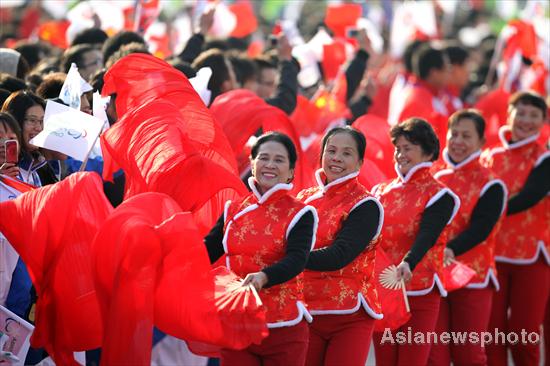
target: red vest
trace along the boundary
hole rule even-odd
[[[291,184],[278,184],[261,196],[254,185],[254,179],[250,177],[249,182],[253,192],[249,195],[233,204],[230,200],[226,204],[224,216],[225,220],[223,245],[226,253],[226,266],[238,275],[244,278],[247,274],[260,271],[264,268],[277,262],[285,256],[287,235],[295,224],[307,211],[311,211],[316,218],[315,209],[302,203],[290,195]],[[306,311],[303,293],[303,273],[282,284],[260,290],[259,295],[267,311],[267,317],[268,327],[272,328],[295,325],[305,318],[311,322],[311,315]]]
[[[482,167],[479,161],[480,152],[476,152],[458,165],[451,162],[445,149],[442,155],[449,169],[442,170],[435,175],[436,178],[450,188],[460,199],[460,207],[448,230],[448,240],[454,238],[468,227],[472,213],[481,195],[494,184],[501,184],[506,192],[506,188],[501,180],[497,179],[489,169]],[[499,289],[494,258],[495,239],[501,220],[499,220],[486,240],[460,256],[456,259],[475,270],[476,275],[466,287],[471,288],[486,288],[491,280],[497,290]],[[501,215],[504,211],[506,196],[501,207]]]
[[[402,177],[397,168],[398,177],[391,181],[378,185],[372,191],[380,200],[384,208],[384,222],[381,245],[391,261],[396,265],[400,263],[410,249],[417,235],[422,215],[425,209],[445,193],[451,193],[456,201],[454,211],[458,210],[459,200],[450,190],[436,180],[430,173],[431,163],[421,163],[412,168],[406,177]],[[408,294],[413,296],[424,295],[430,292],[436,283],[443,297],[447,293],[441,281],[441,275],[443,256],[443,251],[446,241],[446,230],[443,230],[436,243],[427,253],[414,269],[412,279],[407,286]]]
[[[345,267],[336,271],[315,271],[305,270],[304,275],[304,290],[307,303],[312,314],[348,314],[358,311],[362,305],[367,313],[377,320],[382,318],[380,305],[375,287],[368,282],[374,272],[375,249],[383,220],[383,209],[378,200],[369,194],[366,188],[358,182],[358,172],[336,180],[327,185],[323,184],[326,178],[321,169],[316,172],[318,186],[307,189],[299,193],[298,198],[306,203],[315,207],[319,215],[319,225],[316,238],[315,249],[327,247],[331,245],[351,211],[360,204],[371,199],[380,207],[380,218],[378,224],[378,232],[372,244],[349,264]]]
[[[538,260],[539,252],[543,254],[548,264],[550,264],[550,244],[548,240],[548,212],[550,208],[550,200],[548,196],[534,206],[522,212],[505,217],[496,238],[496,261],[517,264],[531,264]],[[496,147],[489,152],[484,162],[491,169],[504,181],[509,191],[510,198],[522,189],[532,169],[540,164],[545,159],[550,158],[550,152],[542,147],[537,143],[538,135],[513,143],[508,143],[511,137],[509,126],[503,126],[499,131],[499,137],[501,141],[501,147]]]

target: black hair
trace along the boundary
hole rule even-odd
[[[61,72],[52,73],[45,76],[42,81],[38,86],[36,90],[36,94],[40,97],[46,99],[51,99],[59,97],[61,91],[67,75]]]
[[[24,40],[16,43],[14,47],[15,50],[20,53],[22,57],[26,60],[28,64],[30,69],[34,68],[43,58],[51,55],[52,51],[52,47],[45,43]]]
[[[107,39],[104,43],[102,48],[103,56],[104,61],[107,62],[112,55],[124,45],[134,42],[145,44],[146,43],[142,36],[135,32],[125,30],[118,33]]]
[[[431,125],[424,119],[412,117],[403,122],[392,127],[390,131],[391,142],[395,145],[399,137],[403,137],[411,143],[420,146],[424,154],[431,157],[431,161],[437,160],[439,156],[440,144],[438,139]]]
[[[83,60],[83,56],[87,53],[98,49],[90,44],[77,44],[79,45],[72,46],[65,50],[61,59],[61,63],[60,67],[63,72],[67,73],[70,68],[72,63],[75,63],[78,68],[85,67],[82,64]]]
[[[0,88],[0,107],[4,102],[7,99],[11,93],[9,90],[2,88]]]
[[[26,89],[27,87],[24,81],[9,74],[0,72],[0,88],[5,89],[11,92],[13,92]]]
[[[467,49],[459,44],[458,42],[448,42],[444,50],[445,53],[448,57],[451,65],[463,65],[469,57],[469,53]]]
[[[184,61],[177,57],[175,57],[168,60],[166,62],[176,69],[182,72],[188,79],[192,78],[196,76],[196,72],[193,68],[188,62]]]
[[[322,140],[321,153],[321,165],[322,163],[322,159],[326,145],[331,137],[339,133],[346,133],[350,135],[353,139],[355,141],[359,159],[361,161],[363,161],[366,148],[366,139],[363,133],[356,129],[350,126],[343,127],[336,127],[328,131],[324,136]]]
[[[4,126],[5,129],[8,128],[16,135],[16,138],[20,147],[23,146],[22,133],[22,132],[21,128],[16,120],[10,113],[2,111],[1,113],[0,111],[0,124]]]
[[[212,92],[211,101],[214,101],[215,98],[222,93],[221,89],[224,82],[230,79],[230,66],[229,62],[222,51],[218,49],[210,49],[203,52],[196,58],[192,64],[192,67],[197,71],[203,67],[210,67],[212,70],[212,75],[208,84],[208,89]]]
[[[88,28],[77,33],[72,42],[72,46],[80,44],[97,44],[102,45],[108,38],[108,36],[102,29],[95,27],[91,28]]]
[[[285,148],[287,150],[290,168],[290,169],[294,169],[297,159],[297,153],[296,148],[290,137],[282,133],[276,132],[269,132],[262,135],[258,138],[254,144],[251,149],[251,158],[254,159],[257,157],[260,146],[265,143],[271,141],[277,142],[282,144]]]
[[[486,124],[484,119],[480,112],[474,109],[465,109],[454,112],[449,118],[448,123],[448,129],[450,129],[459,122],[464,119],[469,119],[473,121],[475,128],[479,138],[482,139],[484,138],[484,133]]]
[[[521,91],[512,95],[509,99],[508,103],[509,107],[514,106],[514,107],[520,104],[528,105],[533,106],[541,110],[545,120],[547,116],[547,111],[548,107],[543,97],[537,93],[532,91]]]
[[[258,68],[255,62],[244,54],[240,53],[230,53],[229,59],[233,67],[235,74],[237,80],[242,87],[247,81],[252,80],[256,81],[258,72]]]
[[[138,42],[131,42],[123,45],[108,58],[110,59],[105,60],[105,68],[108,69],[114,65],[118,61],[128,55],[136,53],[146,54],[151,55],[146,45]]]
[[[90,79],[89,84],[93,87],[94,91],[98,91],[101,95],[101,93],[104,83],[104,79],[103,79],[106,72],[106,69],[101,69],[97,71],[96,72],[96,73],[92,75]]]
[[[403,56],[403,60],[406,71],[410,73],[413,73],[413,66],[412,62],[414,54],[420,47],[426,43],[426,41],[416,40],[415,40],[410,43],[409,43],[405,49]]]
[[[46,101],[30,91],[22,90],[11,94],[4,103],[2,107],[2,112],[8,112],[15,118],[19,125],[22,131],[23,129],[23,125],[27,111],[30,108],[37,105],[45,109],[46,105]]]
[[[434,48],[428,44],[425,44],[418,49],[414,54],[412,63],[414,72],[421,80],[426,80],[430,74],[431,70],[435,69],[440,70],[444,69],[445,65],[445,56],[443,51],[438,49]]]

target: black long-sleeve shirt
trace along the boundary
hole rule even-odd
[[[297,76],[300,69],[299,63],[294,58],[289,61],[283,59],[280,63],[280,79],[274,96],[266,99],[265,101],[269,104],[283,110],[287,115],[291,115],[296,107],[297,101],[297,95],[298,85]]]
[[[544,198],[547,196],[550,189],[550,156],[548,156],[537,166],[531,171],[523,188],[509,199],[508,204],[507,215],[512,215],[526,210],[534,206]]]
[[[367,63],[369,58],[369,54],[364,50],[360,49],[350,63],[347,68],[345,72],[346,80],[347,82],[346,99],[348,101],[352,98],[363,77],[363,75],[367,67]]]
[[[447,243],[447,247],[453,250],[453,253],[458,256],[470,250],[485,240],[486,240],[500,217],[505,198],[505,194],[504,187],[500,184],[493,184],[478,200],[472,212],[467,228],[461,232],[454,238]]]
[[[376,235],[381,214],[379,207],[375,202],[369,200],[363,203],[354,209],[343,223],[341,228],[333,242],[330,246],[312,251],[309,256],[306,268],[311,270],[322,271],[333,271],[341,269],[349,264],[360,254],[367,248],[369,244]]]
[[[260,270],[267,275],[268,281],[264,287],[269,287],[283,283],[288,281],[296,276],[304,270],[311,248],[314,224],[313,214],[307,211],[297,222],[290,231],[287,238],[287,243],[285,256],[279,261]],[[223,233],[224,219],[223,214],[217,221],[215,225],[209,233],[204,239],[211,263],[213,263],[224,254],[223,242]]]
[[[449,221],[452,215],[455,203],[453,197],[448,193],[446,193],[435,202],[424,210],[420,223],[419,230],[411,249],[405,256],[403,260],[409,264],[412,272],[416,266],[424,257],[430,248],[434,246],[441,233]]]

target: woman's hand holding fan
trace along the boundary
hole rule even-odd
[[[388,289],[396,290],[400,289],[402,290],[405,303],[407,311],[410,312],[410,308],[406,292],[405,283],[411,280],[412,274],[409,265],[405,262],[401,262],[399,266],[391,265],[386,268],[380,273],[379,277],[379,281],[382,286]]]

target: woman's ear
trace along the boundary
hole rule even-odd
[[[294,177],[294,169],[292,169],[289,171],[290,175],[287,181],[287,183],[291,183],[293,181]]]

